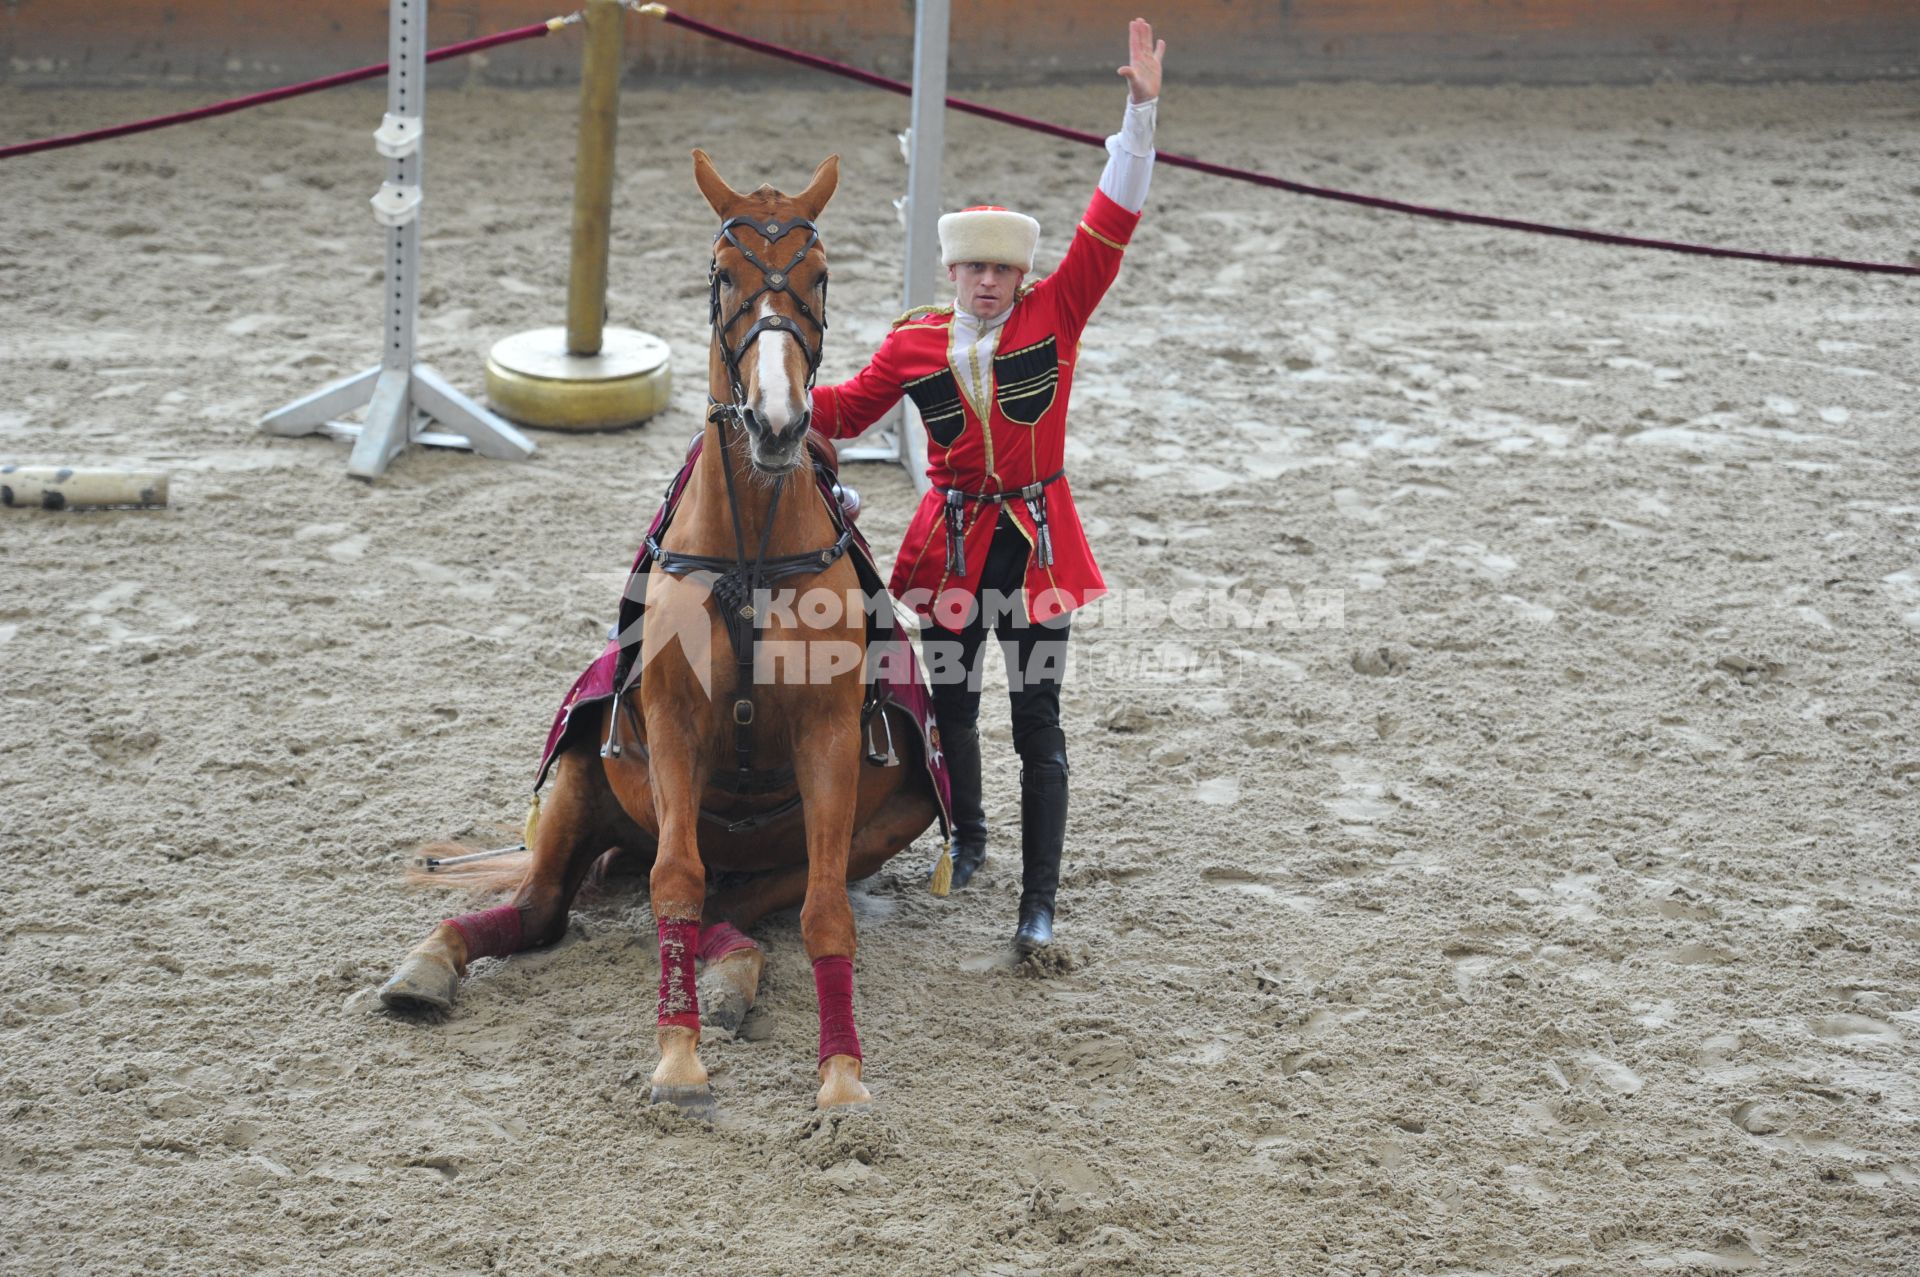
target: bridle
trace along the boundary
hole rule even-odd
[[[792,287],[792,274],[819,242],[818,228],[808,218],[755,218],[737,215],[724,222],[715,238],[715,253],[710,266],[710,320],[729,379],[732,403],[724,403],[710,396],[709,419],[744,426],[751,411],[747,403],[739,365],[762,333],[792,334],[808,364],[803,391],[810,397],[824,352],[827,275],[821,276],[821,307],[818,315]],[[748,295],[730,317],[722,323],[721,278],[718,247],[722,240],[732,245],[761,275],[761,286]],[[729,345],[727,335],[742,318],[748,316],[762,297],[774,292],[785,293],[816,331],[816,340],[810,345],[798,323],[784,315],[772,313],[754,322],[737,347]],[[737,238],[736,226],[747,226],[776,245],[794,230],[806,230],[807,240],[784,267],[770,266]],[[803,423],[811,412],[809,407],[802,416]]]

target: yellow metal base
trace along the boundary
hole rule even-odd
[[[493,409],[509,419],[531,427],[578,431],[606,430],[636,425],[666,408],[671,387],[668,346],[656,336],[624,328],[605,328],[601,353],[581,357],[568,352],[566,329],[552,326],[501,339],[491,351],[486,370],[487,395]]]

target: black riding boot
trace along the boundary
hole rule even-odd
[[[1068,769],[1064,734],[1057,726],[1036,731],[1023,743],[1021,785],[1023,878],[1014,946],[1025,955],[1052,943],[1054,912],[1067,816]]]
[[[987,846],[987,830],[982,803],[980,743],[977,724],[957,725],[939,722],[940,740],[948,771],[952,825],[952,889],[962,888],[985,862]]]

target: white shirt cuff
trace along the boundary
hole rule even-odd
[[[1143,209],[1150,185],[1154,158],[1153,139],[1158,98],[1137,104],[1129,101],[1121,131],[1107,138],[1105,145],[1109,157],[1099,183],[1099,189],[1128,212],[1138,213]]]
[[[1141,104],[1128,101],[1119,137],[1121,147],[1131,154],[1141,158],[1151,157],[1154,150],[1153,142],[1157,119],[1157,97]]]

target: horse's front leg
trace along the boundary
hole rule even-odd
[[[856,949],[855,926],[847,892],[847,868],[859,783],[858,700],[845,712],[818,714],[804,735],[805,746],[795,750],[795,771],[805,814],[808,863],[806,894],[801,913],[802,940],[813,966],[820,1022],[818,1108],[826,1109],[866,1103],[872,1098],[861,1080],[862,1056],[853,1013],[853,960]]]
[[[710,1119],[715,1108],[707,1074],[698,1056],[700,1016],[695,974],[700,924],[705,897],[705,872],[697,844],[698,799],[702,786],[699,744],[690,727],[691,716],[649,713],[647,719],[654,804],[659,820],[658,850],[649,882],[658,936],[660,963],[657,1030],[660,1060],[651,1077],[653,1103],[671,1103],[693,1116]]]

